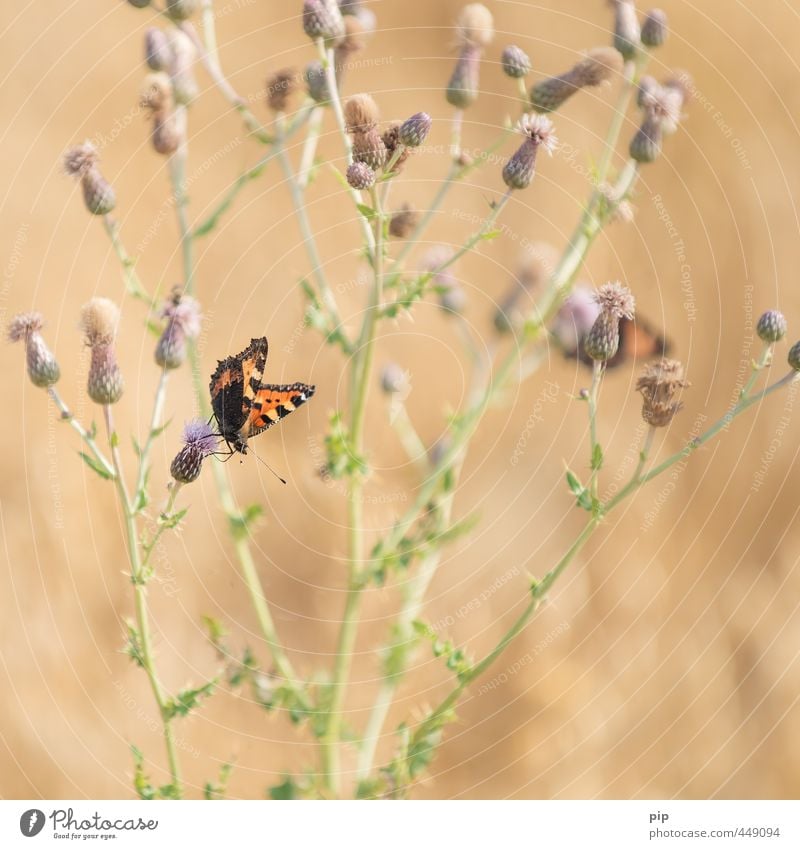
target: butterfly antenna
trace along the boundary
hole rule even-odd
[[[260,462],[279,480],[285,485],[288,482],[276,472],[268,463],[255,453],[252,446],[248,446],[250,451],[256,459]]]

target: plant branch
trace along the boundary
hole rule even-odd
[[[117,476],[114,466],[104,455],[95,441],[94,434],[86,429],[74,416],[54,386],[49,386],[47,392],[60,411],[60,419],[69,425],[81,438],[90,450],[93,457],[111,480]]]

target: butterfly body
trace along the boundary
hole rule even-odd
[[[299,382],[285,385],[264,384],[262,380],[268,353],[268,343],[266,337],[252,338],[249,346],[239,354],[220,360],[210,382],[210,389],[212,408],[221,436],[232,450],[246,455],[248,439],[271,427],[313,396],[316,387]]]

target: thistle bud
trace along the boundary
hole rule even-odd
[[[384,141],[377,129],[373,128],[367,132],[359,132],[354,134],[353,138],[352,153],[354,161],[365,163],[376,172],[383,167],[387,159],[387,149]]]
[[[659,47],[666,41],[668,31],[666,13],[660,9],[652,9],[647,13],[641,29],[641,40],[642,44],[650,48]]]
[[[406,146],[412,148],[417,147],[423,144],[427,138],[431,130],[432,122],[431,116],[424,112],[420,112],[413,115],[400,125],[398,136],[401,143]]]
[[[306,35],[313,40],[321,38],[328,42],[334,42],[342,38],[345,32],[343,17],[335,0],[305,0],[303,7],[303,28]]]
[[[615,49],[627,60],[633,59],[640,47],[640,29],[633,0],[612,0],[614,8],[614,35],[613,44]]]
[[[531,69],[531,63],[529,57],[521,48],[516,45],[509,45],[503,51],[501,55],[501,63],[504,73],[509,77],[515,79],[525,78]]]
[[[389,232],[390,236],[400,239],[404,239],[411,235],[416,227],[419,220],[419,214],[408,204],[404,204],[402,208],[391,216],[389,227]]]
[[[643,396],[642,418],[651,427],[663,427],[668,425],[683,406],[682,402],[675,400],[675,396],[683,389],[691,385],[685,380],[683,364],[675,360],[663,359],[659,362],[647,364],[637,382],[636,388]]]
[[[180,29],[173,27],[170,31],[169,37],[172,59],[168,68],[173,95],[175,102],[187,106],[198,94],[198,86],[194,74],[193,66],[196,59],[196,48],[187,34]]]
[[[376,128],[379,118],[378,106],[370,95],[363,93],[349,97],[344,106],[344,117],[347,131],[352,134],[365,133]]]
[[[160,29],[153,27],[147,30],[145,34],[145,60],[149,68],[154,71],[166,71],[172,63],[172,52],[167,35]]]
[[[289,105],[289,99],[297,88],[298,81],[296,72],[289,67],[276,72],[267,79],[266,90],[267,106],[276,113],[286,112]]]
[[[75,146],[66,152],[64,160],[64,166],[67,173],[80,179],[85,206],[90,213],[96,215],[106,215],[114,209],[116,202],[116,197],[113,188],[100,172],[98,167],[99,157],[95,148],[88,140],[82,145]]]
[[[582,348],[584,342],[601,312],[595,293],[591,288],[585,285],[577,284],[572,290],[561,306],[550,328],[552,336],[566,356],[576,356]]]
[[[622,64],[619,54],[611,48],[595,48],[569,70],[559,75],[542,80],[533,86],[530,93],[531,104],[537,112],[545,113],[555,111],[580,89],[600,86],[621,70]]]
[[[552,154],[557,144],[551,121],[543,115],[533,114],[526,114],[520,120],[518,126],[520,132],[525,138],[524,142],[506,164],[502,173],[504,181],[510,189],[523,189],[528,187],[532,181],[535,171],[536,160],[539,148],[543,147],[548,154]]]
[[[172,155],[178,148],[181,141],[181,132],[176,119],[173,113],[164,113],[158,112],[153,115],[153,128],[151,136],[151,140],[154,150],[161,155]]]
[[[452,74],[446,90],[446,98],[448,103],[459,109],[464,109],[470,106],[478,98],[479,84],[479,73],[480,47],[469,46],[462,49]]]
[[[382,370],[380,381],[382,391],[387,394],[391,395],[403,392],[408,386],[408,373],[403,370],[397,363],[391,362],[386,364]]]
[[[328,103],[330,100],[330,92],[326,73],[321,63],[317,61],[313,61],[306,65],[304,72],[304,78],[309,96],[317,103]]]
[[[174,105],[174,98],[171,81],[167,73],[158,72],[146,75],[141,87],[139,102],[142,107],[152,113],[165,112],[171,110]]]
[[[162,308],[161,317],[166,319],[166,324],[157,344],[155,354],[155,361],[161,368],[172,369],[180,367],[186,359],[187,351],[187,341],[196,339],[199,334],[201,325],[201,314],[198,302],[190,296],[183,294],[177,287]]]
[[[183,445],[171,463],[170,472],[175,481],[181,484],[191,483],[199,477],[204,459],[214,453],[218,441],[218,437],[204,420],[192,420],[185,425],[183,435]]]
[[[91,359],[87,389],[90,398],[98,404],[112,404],[117,402],[123,394],[124,382],[116,358],[114,343],[119,317],[119,311],[116,305],[108,299],[96,297],[83,306],[81,313],[81,326],[85,336],[86,343],[91,349]]]
[[[779,341],[786,335],[787,329],[787,322],[785,316],[780,312],[776,310],[769,310],[762,314],[757,323],[757,333],[760,339],[768,343],[775,343]]]
[[[145,8],[150,5],[150,0],[127,0],[128,4],[136,8]]]
[[[617,353],[619,346],[619,322],[621,318],[633,319],[635,309],[635,301],[629,289],[618,282],[604,284],[596,294],[596,299],[601,311],[584,341],[584,352],[594,360],[604,362],[610,359]]]
[[[166,0],[166,13],[173,21],[180,22],[185,20],[192,16],[198,8],[199,0]]]
[[[48,387],[53,385],[60,379],[60,369],[54,356],[47,346],[40,332],[44,325],[43,317],[39,312],[19,313],[11,321],[8,328],[8,339],[12,342],[23,341],[25,345],[27,370],[30,380],[36,387]]]
[[[348,184],[354,189],[360,191],[368,189],[374,185],[376,177],[374,170],[364,162],[360,161],[355,161],[347,169],[346,176]]]
[[[632,159],[643,164],[651,163],[659,157],[662,149],[663,138],[662,123],[651,114],[647,113],[640,127],[630,143],[629,152]]]
[[[796,342],[789,350],[787,360],[791,369],[796,372],[800,372],[800,342]]]
[[[651,78],[644,78],[640,86],[636,100],[643,112],[643,120],[640,128],[632,140],[630,146],[630,154],[633,159],[642,163],[652,162],[660,155],[664,132],[674,132],[679,124],[684,96],[684,89],[676,84],[664,86],[658,84]]]

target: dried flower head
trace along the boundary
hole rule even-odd
[[[351,133],[364,133],[376,128],[379,118],[379,110],[373,98],[368,94],[363,93],[349,97],[344,106],[344,114],[347,131]]]
[[[360,161],[355,161],[347,168],[346,177],[349,185],[354,189],[361,191],[371,188],[375,184],[376,176],[374,170],[364,162]]]
[[[353,135],[352,153],[354,161],[365,163],[375,171],[381,169],[387,161],[387,150],[386,145],[381,135],[375,127],[365,132],[358,132]]]
[[[119,320],[119,309],[110,299],[95,297],[83,306],[81,313],[81,325],[87,344],[91,350],[91,360],[87,385],[88,396],[98,404],[112,404],[117,402],[123,394],[124,382],[116,358],[114,340]]]
[[[533,86],[530,93],[531,104],[536,111],[544,113],[555,111],[579,90],[586,87],[596,87],[606,82],[622,69],[622,61],[618,52],[612,48],[603,47],[593,49],[569,70],[559,75],[542,80]]]
[[[660,47],[666,40],[668,32],[667,17],[665,12],[660,9],[652,9],[647,13],[641,29],[641,43],[649,48]]]
[[[633,0],[611,0],[614,11],[614,48],[627,60],[634,59],[640,47],[640,28]]]
[[[400,142],[407,147],[417,147],[423,144],[429,135],[432,125],[432,121],[431,116],[424,112],[420,112],[413,115],[404,121],[400,127],[398,134]]]
[[[170,155],[177,150],[181,142],[182,134],[180,127],[174,113],[170,112],[156,112],[153,117],[153,127],[151,135],[151,140],[154,150],[161,155]]]
[[[774,310],[769,310],[762,314],[759,319],[756,327],[759,338],[768,343],[775,343],[779,341],[786,335],[787,329],[787,322],[785,316],[780,311]]]
[[[470,3],[462,9],[456,23],[456,38],[460,47],[475,47],[484,48],[490,44],[494,35],[494,23],[492,14],[487,7],[479,3]]]
[[[198,94],[198,86],[194,74],[194,66],[197,56],[197,51],[190,37],[181,29],[174,27],[170,29],[168,37],[172,54],[172,60],[167,69],[169,73],[172,90],[175,102],[187,106]]]
[[[8,328],[8,339],[12,342],[23,341],[25,345],[27,372],[32,383],[39,387],[48,387],[56,383],[60,377],[60,369],[54,356],[47,346],[40,332],[44,325],[43,317],[39,312],[18,313],[11,321]]]
[[[618,281],[607,283],[600,287],[595,296],[598,304],[602,311],[611,313],[618,319],[622,318],[633,319],[635,311],[635,299],[630,289]]]
[[[104,177],[98,168],[99,158],[96,148],[89,141],[69,149],[64,156],[64,168],[67,173],[80,179],[85,206],[92,215],[106,215],[114,209],[116,202],[116,196],[112,186]]]
[[[389,233],[393,238],[404,239],[411,235],[416,227],[419,220],[419,214],[410,204],[404,203],[400,210],[394,213],[391,217],[389,225]]]
[[[172,52],[168,37],[162,30],[155,27],[151,27],[146,31],[144,44],[145,48],[145,61],[149,68],[154,71],[166,71],[172,63]]]
[[[344,36],[335,48],[335,62],[338,77],[349,57],[363,50],[366,46],[366,35],[367,31],[361,17],[354,15],[347,15],[344,19]]]
[[[92,347],[99,344],[107,344],[113,341],[117,331],[120,315],[117,305],[109,299],[101,297],[94,297],[82,307],[80,325],[86,340],[86,344]]]
[[[532,181],[535,171],[536,160],[539,148],[543,148],[550,155],[557,146],[557,140],[552,123],[545,115],[531,113],[522,116],[518,125],[519,130],[526,140],[508,161],[504,167],[502,175],[506,185],[513,189],[523,189],[528,187]]]
[[[266,94],[267,104],[270,109],[278,113],[287,111],[290,97],[298,89],[298,76],[295,70],[291,68],[286,68],[273,73],[266,81]]]
[[[162,318],[166,319],[166,324],[157,344],[155,354],[156,363],[162,368],[173,369],[180,367],[185,361],[187,353],[187,341],[196,339],[199,334],[201,326],[201,313],[199,303],[176,287],[171,296],[164,305],[161,312]]]
[[[172,477],[180,484],[191,483],[199,477],[204,459],[215,452],[218,441],[218,437],[206,421],[196,419],[185,424],[183,435],[183,445],[171,463],[170,470]]]
[[[164,112],[173,109],[174,99],[171,80],[166,72],[155,72],[147,75],[142,83],[139,102],[142,107],[153,113]]]
[[[503,49],[501,56],[501,65],[504,72],[507,76],[516,79],[524,78],[531,71],[531,63],[527,54],[518,45],[510,45]]]
[[[661,361],[647,364],[637,381],[636,390],[642,394],[643,400],[642,417],[645,422],[653,427],[663,427],[669,425],[673,418],[682,409],[683,403],[675,399],[681,390],[691,385],[685,380],[683,364],[675,360],[663,359]]]
[[[344,21],[336,0],[305,0],[303,7],[303,30],[312,40],[322,39],[328,42],[335,42],[344,36]]]

